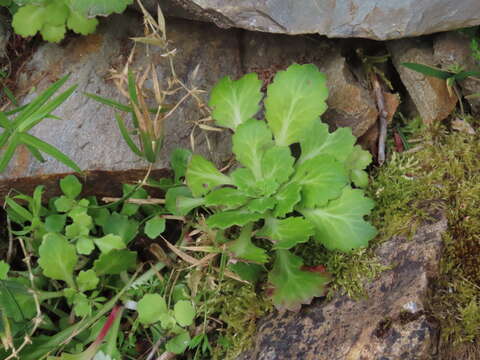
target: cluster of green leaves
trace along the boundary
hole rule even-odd
[[[271,258],[269,250],[273,250],[273,266],[267,277],[272,287],[274,304],[281,309],[296,309],[302,304],[324,293],[324,285],[330,280],[327,275],[303,268],[303,260],[291,252],[292,248],[313,238],[330,250],[350,251],[366,246],[377,232],[364,218],[375,205],[360,188],[368,185],[368,176],[364,170],[371,163],[371,154],[354,145],[356,141],[349,128],[341,128],[330,134],[327,125],[320,122],[319,117],[326,109],[327,88],[325,76],[313,65],[295,65],[277,74],[272,84],[268,86],[265,102],[265,121],[253,118],[260,109],[262,83],[255,74],[249,74],[234,82],[226,76],[212,90],[209,105],[213,108],[212,116],[219,126],[230,128],[233,132],[233,152],[241,165],[227,175],[217,170],[214,164],[199,155],[192,155],[185,173],[187,186],[179,186],[169,189],[166,196],[166,208],[176,215],[185,215],[199,206],[210,210],[211,214],[205,221],[210,228],[218,230],[218,243],[224,243],[233,263],[232,269],[249,280],[269,263]],[[299,156],[294,156],[291,147],[298,143],[301,150]],[[265,244],[264,238],[269,244],[266,248],[257,245]]]
[[[106,16],[114,13],[122,13],[125,9],[127,5],[131,4],[134,0],[1,0],[0,5],[6,6],[14,13],[12,24],[16,33],[24,37],[32,36],[40,32],[44,40],[51,42],[58,42],[64,38],[67,28],[79,34],[86,35],[93,33],[98,25],[98,20],[94,17],[99,16]]]
[[[19,227],[12,231],[14,236],[21,237],[26,243],[27,249],[33,256],[35,266],[32,271],[35,277],[35,291],[31,287],[27,273],[22,271],[9,271],[9,266],[5,262],[0,262],[0,306],[1,322],[0,333],[3,338],[12,338],[13,342],[20,341],[28,324],[37,313],[32,291],[36,292],[38,300],[43,310],[42,330],[59,332],[48,348],[42,343],[41,336],[33,339],[35,343],[29,349],[33,355],[22,355],[22,359],[37,359],[39,355],[55,349],[65,338],[63,334],[73,332],[68,319],[76,318],[88,321],[99,320],[99,313],[112,306],[120,299],[108,300],[113,294],[119,296],[129,277],[128,273],[138,268],[137,252],[127,249],[133,239],[142,234],[154,240],[165,230],[164,208],[158,205],[116,204],[112,207],[99,206],[94,197],[78,199],[83,187],[76,177],[70,175],[59,181],[63,195],[50,199],[47,207],[42,204],[43,186],[37,187],[32,196],[20,194],[6,199],[8,215],[14,224]],[[181,353],[190,342],[189,333],[183,329],[194,321],[195,311],[188,296],[178,297],[171,312],[160,302],[150,307],[152,295],[143,295],[138,304],[136,321],[149,327],[158,320],[158,336],[174,336],[165,344],[170,351]],[[99,330],[98,325],[90,336],[84,334],[79,342],[72,342],[68,351],[82,354],[83,347]],[[123,192],[133,198],[147,198],[147,191],[126,185]],[[116,346],[110,346],[104,353],[114,359],[120,359]],[[140,299],[139,293],[135,292],[122,300],[126,302],[134,302]],[[148,276],[154,276],[164,265],[160,263],[154,271],[150,271]],[[154,311],[154,316],[147,312]]]
[[[172,309],[168,309],[166,299],[158,294],[145,294],[137,304],[138,318],[140,322],[145,325],[154,325],[159,324],[161,328],[169,334],[175,334],[165,344],[166,350],[177,354],[182,354],[191,343],[190,332],[184,328],[189,326],[193,323],[196,316],[195,309],[189,299],[181,299],[177,301]]]
[[[3,130],[0,136],[0,149],[4,150],[0,160],[0,172],[3,172],[12,158],[19,145],[24,145],[38,161],[45,162],[42,152],[51,156],[76,171],[81,172],[77,164],[66,155],[51,145],[34,136],[27,132],[46,118],[59,119],[50,113],[60,106],[75,91],[76,85],[72,86],[62,93],[51,100],[54,95],[64,84],[67,80],[69,76],[66,76],[56,82],[28,104],[21,106],[9,111],[4,112],[0,112],[0,126]],[[11,120],[7,117],[14,115],[16,116]]]

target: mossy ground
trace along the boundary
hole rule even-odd
[[[440,336],[439,359],[480,359],[480,296],[480,150],[479,121],[469,120],[476,130],[475,135],[452,131],[444,123],[421,130],[417,151],[392,155],[389,162],[376,173],[370,189],[371,196],[375,198],[377,206],[371,220],[381,230],[377,242],[399,233],[413,234],[417,226],[427,218],[433,207],[441,207],[448,218],[448,229],[445,235],[440,277],[433,286],[429,307],[431,316],[439,322]]]

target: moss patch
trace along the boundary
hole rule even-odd
[[[430,313],[439,322],[441,329],[441,343],[439,351],[443,359],[478,359],[480,352],[480,298],[480,138],[478,134],[474,135],[448,131],[445,126],[438,125],[423,131],[421,144],[417,151],[404,154],[394,154],[387,165],[379,170],[370,189],[371,195],[377,201],[377,207],[372,217],[372,222],[381,230],[377,242],[399,233],[412,234],[421,222],[427,220],[432,207],[441,207],[446,214],[449,226],[444,238],[444,250],[441,262],[441,274],[432,291],[429,307]]]

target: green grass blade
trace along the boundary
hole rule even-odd
[[[0,173],[4,171],[8,165],[8,164],[12,158],[16,149],[19,144],[19,141],[18,134],[14,134],[12,138],[5,151],[0,161]]]
[[[53,146],[27,133],[22,133],[18,135],[20,137],[20,141],[27,145],[37,148],[38,150],[50,155],[60,162],[64,164],[74,170],[80,173],[82,172],[78,165],[71,159],[66,155]]]
[[[54,110],[59,107],[62,103],[66,101],[70,95],[74,92],[78,85],[74,85],[61,94],[51,101],[43,106],[33,113],[24,121],[18,126],[18,130],[22,132],[30,130],[33,127],[40,122]]]
[[[33,219],[33,214],[31,213],[26,209],[22,206],[17,203],[11,198],[7,197],[5,200],[6,204],[16,213],[24,219],[28,221],[32,221]]]
[[[428,76],[439,78],[445,80],[455,75],[455,74],[450,72],[441,70],[436,68],[421,64],[413,63],[402,63],[401,65],[408,68],[408,69],[413,70],[422,74]]]
[[[6,86],[4,86],[3,90],[8,99],[16,106],[18,106],[18,102],[16,98],[10,89]]]
[[[12,124],[7,117],[4,112],[0,112],[0,126],[5,129],[10,129],[12,128]]]
[[[17,113],[20,112],[25,109],[31,104],[29,103],[22,106],[16,108],[12,110],[7,111],[6,110],[5,115],[9,116]]]
[[[29,145],[25,145],[27,148],[31,153],[34,157],[36,159],[40,162],[43,163],[46,161],[40,152],[34,147]]]
[[[24,109],[20,113],[15,120],[14,127],[18,127],[21,123],[27,119],[34,113],[44,105],[54,94],[68,79],[68,74],[53,84],[36,98]]]
[[[90,93],[83,93],[87,96],[98,102],[116,109],[126,112],[133,112],[133,109],[130,107],[110,99],[98,96],[98,95]]]
[[[153,163],[156,161],[156,157],[152,147],[152,143],[151,138],[147,133],[141,131],[140,134],[144,151],[145,156],[147,160],[151,163]]]
[[[469,77],[480,77],[480,71],[463,71],[455,75],[455,79],[461,81],[459,80],[463,80]]]
[[[141,157],[145,157],[145,156],[136,145],[130,136],[126,127],[123,119],[119,114],[115,114],[115,117],[120,131],[122,136],[129,147],[135,154]]]
[[[0,149],[4,147],[8,140],[11,134],[11,132],[6,130],[5,131],[4,130],[0,136]]]
[[[136,87],[135,79],[134,75],[132,71],[129,71],[128,74],[128,89],[131,101],[138,106],[138,99]]]

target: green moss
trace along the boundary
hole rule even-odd
[[[252,343],[256,329],[257,320],[265,315],[272,310],[273,306],[270,300],[258,295],[252,286],[244,285],[232,280],[225,280],[222,285],[218,294],[212,298],[206,305],[210,308],[211,313],[219,320],[225,324],[225,328],[219,329],[217,340],[217,345],[213,350],[212,359],[222,359],[228,360],[237,358],[241,353],[249,349]]]
[[[372,216],[372,222],[381,230],[377,242],[396,234],[413,234],[417,226],[429,216],[433,206],[442,208],[448,218],[448,230],[444,237],[444,248],[441,264],[441,274],[432,290],[430,308],[431,315],[437,319],[441,328],[441,347],[442,359],[478,359],[480,338],[480,236],[480,135],[473,135],[448,131],[445,126],[437,125],[423,131],[420,147],[411,153],[393,155],[388,163],[378,171],[370,189],[370,195],[377,201],[377,207]]]

